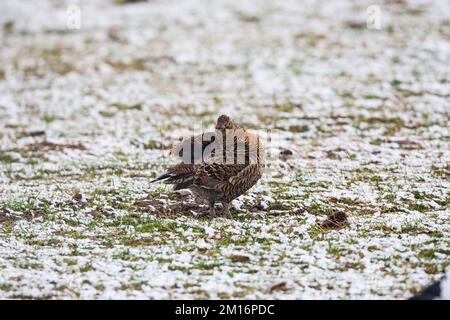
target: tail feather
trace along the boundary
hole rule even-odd
[[[184,164],[182,163],[170,169],[165,173],[159,176],[155,179],[150,182],[151,183],[155,182],[162,181],[167,184],[174,184],[174,190],[178,190],[183,189],[189,187],[193,183],[193,179],[195,172],[195,166],[190,164]]]
[[[159,181],[164,180],[170,177],[170,173],[166,173],[164,174],[163,174],[154,179],[155,180],[150,181],[150,183],[153,183]]]

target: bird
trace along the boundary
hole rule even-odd
[[[216,216],[214,205],[218,202],[222,204],[222,208],[217,214],[228,218],[232,218],[229,208],[231,202],[255,185],[262,176],[265,166],[265,147],[263,141],[258,135],[250,133],[236,125],[234,121],[227,115],[220,115],[217,119],[214,131],[203,133],[183,140],[170,151],[171,155],[181,159],[181,162],[167,169],[167,171],[156,178],[151,183],[161,181],[167,184],[173,185],[173,190],[189,189],[197,199],[207,200],[209,207],[209,216]]]

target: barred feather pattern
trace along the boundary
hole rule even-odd
[[[198,197],[208,200],[210,204],[210,211],[215,202],[222,202],[224,210],[228,211],[228,204],[234,199],[240,196],[257,183],[262,176],[264,168],[264,159],[265,147],[258,136],[248,133],[244,130],[235,127],[229,132],[221,131],[223,139],[210,139],[205,143],[204,134],[192,137],[184,140],[171,151],[176,157],[184,157],[178,150],[187,150],[184,148],[199,148],[203,151],[210,146],[212,150],[211,154],[198,156],[198,154],[192,156],[189,163],[181,163],[171,168],[164,174],[158,177],[154,181],[164,180],[165,183],[174,185],[174,190],[189,189]],[[226,136],[232,134],[232,145],[226,145]],[[207,132],[208,138],[215,135]]]
[[[240,171],[237,175],[233,176],[226,181],[221,182],[217,184],[216,188],[219,192],[220,195],[218,201],[224,201],[229,202],[233,200],[243,194],[255,184],[262,176],[263,169],[261,165],[254,164],[250,164]]]

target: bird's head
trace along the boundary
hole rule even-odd
[[[216,127],[214,127],[218,130],[235,129],[237,128],[232,119],[226,115],[220,115],[217,120]]]

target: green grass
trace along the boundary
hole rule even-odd
[[[19,159],[9,154],[3,153],[0,152],[0,162],[2,163],[9,164],[17,162],[19,162]]]

